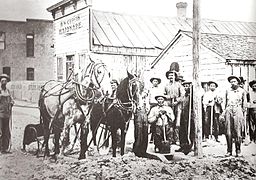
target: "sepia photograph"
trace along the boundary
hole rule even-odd
[[[64,180],[114,180],[158,180],[162,179],[175,180],[221,180],[256,179],[256,0],[248,0],[93,0],[0,0],[0,180],[49,180],[53,179]]]

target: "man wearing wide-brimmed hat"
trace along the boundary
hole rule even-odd
[[[149,90],[149,100],[150,108],[152,108],[152,107],[157,105],[157,100],[156,102],[155,96],[159,94],[163,94],[163,92],[164,92],[162,87],[160,86],[161,80],[161,78],[155,76],[151,78],[150,81],[152,84],[152,85]]]
[[[0,81],[1,85],[0,90],[0,147],[1,153],[8,153],[10,149],[10,142],[11,134],[10,125],[11,109],[13,104],[13,100],[11,96],[11,94],[9,90],[6,86],[7,84],[10,80],[9,76],[5,74],[1,74],[3,75],[0,75]]]
[[[227,143],[227,154],[228,156],[232,155],[232,148],[233,142],[235,142],[235,146],[236,156],[240,156],[241,150],[241,145],[242,137],[241,133],[243,128],[243,111],[245,111],[246,101],[246,95],[244,90],[239,86],[240,80],[238,77],[232,75],[228,77],[228,80],[231,85],[231,89],[230,87],[226,92],[225,101],[225,125],[226,133],[225,131]]]
[[[248,117],[249,121],[249,128],[250,140],[256,142],[256,80],[253,80],[249,82],[249,86],[251,87],[252,91],[249,92],[250,101],[249,104],[250,104],[249,109],[249,119]]]
[[[218,86],[218,84],[214,81],[210,81],[208,82],[209,90],[204,94],[203,101],[203,105],[205,113],[204,124],[203,130],[204,129],[205,140],[209,138],[209,134],[210,136],[213,128],[214,130],[214,134],[213,132],[216,141],[219,142],[218,138],[219,132],[219,116],[222,112],[222,108],[221,105],[222,101],[220,101],[220,98],[216,89]]]
[[[180,125],[181,107],[181,102],[182,102],[185,95],[185,91],[184,88],[181,83],[177,82],[177,73],[179,72],[172,70],[170,70],[166,72],[166,78],[170,81],[165,85],[164,92],[167,98],[167,103],[173,110],[175,115],[174,132],[174,138],[172,143],[174,144],[179,143],[179,133]]]
[[[155,123],[156,125],[156,131],[154,135],[154,143],[156,148],[161,152],[162,143],[164,139],[163,126],[164,126],[167,141],[169,141],[170,142],[172,138],[172,133],[171,124],[173,123],[174,119],[174,115],[173,111],[171,107],[165,105],[165,101],[167,98],[162,94],[160,94],[154,97],[158,103],[156,107],[155,105],[150,111],[148,117],[148,121],[150,124]]]
[[[160,86],[161,80],[162,79],[156,76],[152,76],[154,77],[150,78],[150,83],[151,81],[152,85],[150,88],[148,94],[149,92],[149,101],[150,109],[158,104],[157,100],[155,98],[156,95],[163,94],[163,88]],[[150,126],[150,131],[152,134],[150,139],[150,143],[154,142],[153,141],[153,137],[155,132],[156,127],[155,129],[155,123],[152,123]]]

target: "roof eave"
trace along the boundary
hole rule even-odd
[[[57,8],[66,4],[70,2],[71,1],[73,0],[63,0],[53,5],[48,8],[47,9],[48,12],[51,12]]]

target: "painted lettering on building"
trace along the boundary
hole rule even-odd
[[[76,32],[76,31],[82,27],[82,24],[80,15],[76,15],[74,16],[73,16],[67,19],[61,21],[59,27],[59,35],[68,34],[72,34]]]

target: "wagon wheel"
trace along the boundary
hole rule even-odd
[[[100,133],[99,132],[99,136],[97,136],[97,141],[96,139],[97,145],[97,149],[100,155],[104,155],[108,154],[110,147],[111,143],[110,142],[110,138],[108,138],[112,135],[111,134],[108,128],[105,124],[101,124],[98,129]]]

